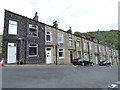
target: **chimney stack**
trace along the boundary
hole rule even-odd
[[[34,18],[33,19],[37,21],[38,21],[38,13],[36,11]]]
[[[58,28],[58,26],[57,21],[54,21],[53,23],[53,27]]]
[[[67,32],[71,34],[72,34],[72,30],[70,26],[69,29]]]

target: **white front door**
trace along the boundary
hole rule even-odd
[[[52,59],[51,52],[51,48],[47,48],[46,53],[46,63],[48,64],[52,63]]]
[[[98,64],[98,56],[96,56],[96,64]]]
[[[8,47],[7,56],[7,63],[16,63],[16,43],[8,43]]]

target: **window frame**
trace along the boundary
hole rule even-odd
[[[63,56],[61,58],[60,55],[59,53],[59,59],[63,59],[64,58],[64,49],[62,48],[59,48],[58,52],[60,53],[61,52],[63,53]],[[59,50],[62,49],[63,51],[61,51]]]
[[[13,35],[17,35],[18,33],[18,29],[17,31],[18,27],[18,22],[14,20],[9,20],[8,23],[8,34]],[[11,25],[13,28],[13,25],[16,30],[16,32],[15,33],[11,33],[10,29]],[[10,22],[14,22],[14,24],[12,23]],[[15,28],[15,26],[16,26],[16,27]]]
[[[28,50],[29,52],[28,53],[29,57],[34,57],[38,56],[38,44],[36,43],[29,43]],[[30,50],[29,48],[31,47],[36,47],[36,50],[37,54],[35,55],[31,55],[29,54]],[[36,44],[36,46],[30,46],[30,44]]]
[[[109,55],[111,55],[111,50],[109,48]]]
[[[72,47],[72,39],[73,38],[69,37],[69,46]]]
[[[99,51],[101,54],[101,46],[99,46]]]
[[[76,57],[80,58],[81,56],[81,51],[78,51],[77,55],[78,53],[78,56]]]
[[[64,37],[63,34],[64,33],[58,33],[58,39],[58,43],[63,43],[64,42],[64,38],[62,37]],[[60,42],[59,40],[60,38],[61,40]]]
[[[47,31],[46,34],[46,42],[52,42],[51,32],[50,31]],[[47,35],[50,35],[50,41],[47,41]],[[51,33],[49,34],[47,34],[47,32]]]
[[[38,25],[30,24],[29,25],[29,36],[32,37],[38,37]],[[31,27],[33,28],[31,29],[36,29],[37,30],[36,33],[37,35],[36,36],[30,35],[30,26],[36,26],[36,28]]]
[[[84,50],[87,50],[87,44],[88,43],[84,42]]]
[[[77,47],[80,47],[80,39],[77,39]],[[78,44],[79,41],[79,46]]]
[[[106,46],[106,54],[108,52],[108,48]]]
[[[95,45],[95,52],[97,53],[98,52],[97,47],[97,45]]]
[[[89,42],[89,49],[92,50],[92,44],[93,43]]]

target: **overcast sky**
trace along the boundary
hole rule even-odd
[[[110,30],[112,29],[117,30],[118,28],[118,1],[120,1],[120,0],[2,0],[0,3],[0,34],[4,33],[3,32],[4,22],[4,9],[6,9],[24,16],[26,16],[29,18],[33,18],[36,11],[37,13],[38,11],[39,21],[45,23],[49,25],[53,25],[53,23],[56,19],[58,22],[58,27],[63,30],[68,30],[71,25],[73,32],[77,31],[82,32],[86,32],[100,30]]]

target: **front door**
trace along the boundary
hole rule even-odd
[[[73,61],[73,54],[71,50],[70,52],[70,58],[71,64]]]
[[[81,51],[78,51],[78,58],[81,58]]]
[[[16,63],[16,43],[8,43],[8,47],[7,56],[7,63]]]
[[[96,56],[96,64],[98,64],[98,56]]]
[[[51,48],[47,48],[46,53],[46,63],[48,64],[52,63],[52,59],[51,52]]]

